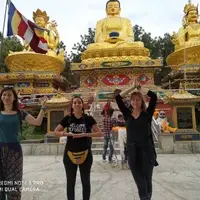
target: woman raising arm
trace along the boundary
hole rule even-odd
[[[157,100],[157,96],[152,91],[145,89],[141,89],[141,87],[135,79],[133,85],[116,96],[116,101],[120,110],[123,114],[126,122],[127,136],[127,142],[128,160],[131,171],[136,184],[138,189],[139,196],[141,200],[150,200],[152,195],[152,180],[153,168],[157,165],[154,145],[152,144],[152,140],[151,123],[153,112],[154,112]],[[126,96],[126,95],[132,91],[130,101],[132,110],[126,107],[124,103],[122,98]],[[147,109],[144,98],[143,93],[147,93],[150,99],[149,105]],[[137,87],[138,91],[134,91]]]
[[[22,182],[23,168],[23,155],[18,133],[20,131],[21,127],[22,120],[26,121],[30,125],[40,126],[44,117],[45,105],[47,99],[45,98],[42,104],[41,109],[36,119],[24,110],[19,110],[19,106],[18,97],[16,92],[13,87],[7,86],[9,87],[5,87],[1,90],[0,97],[0,180],[4,183],[13,182],[13,185],[9,186],[2,185],[3,190],[0,191],[0,199],[21,200],[21,193],[20,184],[14,185],[19,182]],[[14,188],[8,192],[5,191],[5,187]]]

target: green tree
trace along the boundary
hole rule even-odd
[[[61,74],[68,82],[68,87],[71,88],[75,88],[79,87],[79,75],[72,71],[71,68],[71,62],[68,60],[66,60],[65,65],[65,67],[62,73]]]
[[[164,62],[163,64],[165,65],[167,64],[166,61],[167,56],[174,51],[174,46],[172,42],[171,41],[171,35],[169,33],[165,33],[164,36],[165,37],[159,37],[154,39],[154,49],[155,47],[154,51],[157,52],[158,57],[162,57]]]
[[[163,67],[161,67],[161,69],[154,74],[154,78],[156,86],[157,85],[161,85],[161,80],[171,72],[171,69],[168,65],[167,67],[166,59],[168,55],[174,51],[174,46],[172,42],[171,41],[171,35],[169,33],[165,33],[163,38],[161,37],[155,38],[154,43],[154,47],[153,52],[156,53],[157,51],[157,56],[163,58]],[[153,56],[152,57],[153,59]]]
[[[0,47],[2,51],[1,50],[0,61],[1,61],[0,64],[0,72],[8,72],[8,69],[4,61],[7,56],[8,56],[10,50],[11,51],[15,52],[20,51],[22,51],[24,48],[21,43],[19,39],[18,38],[14,36],[12,37],[8,37],[4,38],[2,36],[1,32],[0,34],[1,38],[3,38],[3,45],[1,43],[2,47],[1,45]]]
[[[60,75],[64,78],[62,80],[58,79],[54,79],[53,86],[54,84],[54,87],[58,89],[59,88],[64,91],[71,89],[74,89],[79,87],[79,76],[77,76],[77,74],[71,71],[71,62],[69,60],[65,60],[65,65],[64,69],[61,73]]]
[[[143,42],[145,47],[149,49],[150,49],[151,54],[152,53],[152,49],[154,40],[152,38],[151,33],[147,32],[141,27],[139,25],[135,25],[133,28],[134,33],[134,37],[135,41],[141,41]]]
[[[151,33],[147,33],[143,28],[137,25],[134,26],[134,30],[135,40],[137,41],[141,41],[145,44],[143,45],[150,50],[150,57],[154,59],[158,58],[162,58],[163,60],[163,67],[154,74],[154,80],[156,85],[161,85],[161,81],[165,76],[171,72],[171,68],[167,66],[166,59],[168,55],[174,51],[174,46],[172,42],[171,41],[171,36],[169,33],[165,33],[164,36],[164,37],[159,36],[159,37],[152,38]]]
[[[134,40],[137,41],[141,41],[142,39],[142,37],[145,31],[141,26],[137,25],[136,24],[133,28],[134,34]]]
[[[60,41],[57,47],[58,50],[62,49],[66,50],[66,46],[63,41]]]
[[[89,28],[88,31],[88,33],[80,36],[81,37],[81,41],[75,44],[74,45],[71,52],[69,56],[69,58],[72,62],[77,63],[81,62],[81,53],[86,50],[87,46],[88,45],[92,43],[94,43],[95,31],[95,29]]]
[[[151,33],[147,32],[141,27],[137,25],[134,26],[134,31],[135,41],[141,41],[145,44],[143,45],[150,50],[150,54],[151,58],[157,58],[162,57],[164,62],[164,65],[166,65],[166,57],[171,53],[174,51],[174,46],[171,41],[171,36],[169,33],[165,33],[164,36],[164,37],[159,36],[159,37],[152,38]]]

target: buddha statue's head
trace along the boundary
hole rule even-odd
[[[43,12],[39,9],[38,8],[36,12],[33,12],[33,19],[35,23],[39,26],[43,28],[45,28],[49,20],[49,16],[47,16],[47,14],[44,10]]]
[[[184,10],[185,16],[184,16],[186,23],[186,24],[193,23],[197,23],[198,19],[198,6],[193,5],[190,0],[187,2],[189,3],[185,5]]]
[[[121,8],[120,3],[118,0],[109,0],[108,2],[107,0],[106,6],[106,10],[107,16],[119,16],[120,12],[121,12]]]

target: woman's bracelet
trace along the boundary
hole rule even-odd
[[[42,109],[45,113],[46,109],[46,106],[42,105],[41,107],[41,111]]]

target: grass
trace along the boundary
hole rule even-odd
[[[34,135],[30,135],[26,137],[26,140],[33,140],[31,139],[36,140],[43,140],[44,139],[44,135],[43,134],[41,135],[36,134],[38,135],[36,135],[32,134]]]
[[[42,128],[41,127],[37,127],[31,126],[26,123],[23,123],[22,128],[22,135],[23,140],[40,140],[44,139],[44,136],[45,134]]]

